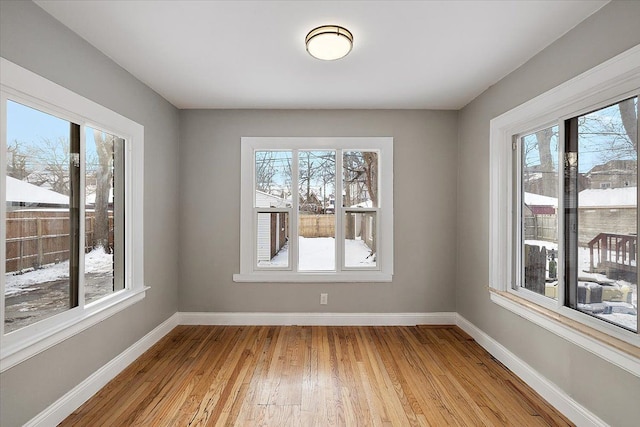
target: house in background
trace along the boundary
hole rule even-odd
[[[61,194],[49,189],[43,188],[15,178],[8,176],[6,178],[6,194],[7,210],[10,211],[27,208],[68,208],[69,204],[69,196]]]
[[[288,234],[289,224],[288,214],[284,212],[274,213],[263,213],[257,212],[257,261],[259,266],[262,263],[270,261],[286,244],[289,238]],[[292,204],[290,199],[285,199],[262,191],[256,190],[255,195],[256,200],[255,205],[258,208],[290,208]]]
[[[611,160],[603,164],[594,166],[585,176],[588,181],[590,189],[606,189],[608,188],[637,187],[637,160],[627,160]]]
[[[314,25],[324,24],[331,9],[326,4],[308,14],[303,12],[316,2],[301,2],[295,9],[286,4],[281,18],[264,13],[267,2],[184,2],[174,11],[166,3],[152,15],[143,10],[153,2],[4,1],[0,2],[0,56],[144,126],[144,191],[134,196],[144,200],[144,297],[90,326],[80,324],[65,328],[63,340],[42,342],[27,358],[3,360],[0,376],[0,425],[54,425],[183,319],[201,322],[267,312],[284,317],[308,313],[320,316],[367,314],[367,319],[401,322],[410,313],[425,323],[456,324],[578,425],[635,426],[640,418],[637,347],[596,346],[615,359],[604,357],[584,342],[590,338],[579,331],[562,337],[555,326],[540,326],[491,300],[487,277],[498,261],[490,251],[490,120],[640,45],[640,1],[514,2],[501,10],[502,2],[402,2],[366,2],[364,14],[356,2],[335,2],[331,16],[345,15],[382,34],[366,37],[355,32],[353,53],[339,62],[323,63],[307,56],[303,35]],[[240,137],[253,136],[392,136],[394,140],[394,276],[389,283],[304,283],[234,283],[233,276],[239,270]],[[533,211],[549,216],[553,205],[532,201]],[[446,22],[435,14],[452,8],[459,19]],[[328,306],[319,306],[317,296],[330,287]],[[373,83],[355,97],[351,90],[366,82]],[[186,29],[179,24],[182,16],[192,16]],[[293,52],[280,55],[283,39]],[[193,14],[194,7],[212,8],[206,13]],[[95,24],[113,13],[121,17]],[[180,78],[181,71],[203,73]],[[292,319],[302,325],[304,316]]]

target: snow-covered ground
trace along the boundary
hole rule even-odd
[[[27,271],[22,274],[9,273],[5,277],[5,332],[10,332],[68,310],[69,292],[69,261],[46,265],[36,270]],[[113,292],[113,268],[112,255],[105,253],[101,247],[85,254],[85,302],[89,303]]]
[[[330,271],[335,270],[335,238],[307,238],[299,236],[299,271]],[[374,256],[371,256],[371,251],[364,241],[347,239],[345,245],[345,265],[351,267],[365,266],[368,267],[376,267]],[[261,261],[258,266],[265,267],[287,267],[289,246],[288,243],[269,261]]]
[[[590,267],[590,252],[588,248],[579,247],[578,250],[579,271],[578,275],[580,280],[591,280],[599,282],[611,281],[613,286],[629,286],[632,291],[632,296],[631,303],[635,308],[630,310],[627,303],[609,302],[606,303],[612,307],[612,314],[605,314],[599,313],[593,315],[611,322],[636,331],[637,325],[638,289],[637,284],[622,280],[618,280],[612,281],[602,274],[589,273]],[[526,244],[546,247],[548,251],[552,249],[557,250],[558,246],[556,243],[536,240],[526,240]],[[635,313],[630,312],[635,311]]]
[[[6,275],[5,282],[5,296],[9,296],[38,289],[40,284],[54,281],[65,280],[69,278],[69,260],[60,263],[46,265],[39,269],[28,271],[22,274],[18,274],[10,273]],[[85,274],[108,274],[112,272],[113,266],[113,255],[105,253],[104,249],[100,247],[93,250],[85,255]]]

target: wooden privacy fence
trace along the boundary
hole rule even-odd
[[[69,213],[65,211],[21,211],[7,212],[6,225],[6,272],[15,272],[30,268],[37,268],[43,265],[65,261],[69,258],[70,237],[69,232]],[[94,212],[86,212],[85,223],[85,251],[90,251],[95,245],[94,235],[95,225]],[[109,212],[109,245],[113,248],[113,214]]]
[[[547,251],[545,247],[540,247],[536,245],[525,245],[524,250],[525,273],[524,284],[525,288],[543,295],[545,294],[546,271],[547,259]]]
[[[366,243],[369,248],[375,250],[375,213],[361,212],[348,212],[345,219],[345,239],[352,239],[360,238]],[[331,214],[319,215],[299,215],[299,235],[307,238],[330,237],[335,237],[335,215]]]
[[[544,215],[540,214],[538,215],[524,216],[524,231],[525,239],[532,240],[557,241],[557,215]]]
[[[299,220],[298,228],[300,236],[309,238],[326,237],[335,237],[335,215],[304,215],[300,214],[298,222]]]

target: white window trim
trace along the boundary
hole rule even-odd
[[[495,118],[490,123],[490,183],[489,286],[498,291],[506,292],[523,300],[540,305],[570,319],[640,348],[640,335],[606,323],[562,305],[562,295],[563,283],[559,283],[560,296],[557,301],[545,297],[533,296],[525,290],[512,290],[513,258],[517,248],[513,248],[514,171],[512,145],[512,135],[524,134],[532,130],[552,124],[559,124],[562,133],[564,120],[616,102],[628,96],[637,95],[640,90],[640,44],[594,68]],[[509,303],[497,292],[491,292],[491,299],[503,307],[573,342],[571,338],[576,333],[576,329],[559,322],[551,328],[548,318],[520,304]],[[582,347],[640,377],[640,360],[631,356],[631,364],[628,355],[622,355],[600,340],[585,334],[579,342]],[[561,262],[559,258],[558,270],[562,271]]]
[[[0,57],[1,123],[2,159],[0,163],[0,199],[5,200],[6,184],[6,100],[10,99],[23,102],[78,124],[108,131],[127,140],[127,161],[125,165],[125,180],[127,187],[125,198],[125,266],[125,289],[85,306],[81,295],[79,306],[4,335],[4,301],[6,248],[3,242],[0,246],[0,290],[2,297],[0,301],[0,373],[121,311],[144,298],[147,288],[144,284],[143,225],[144,127],[139,124],[9,61]],[[4,225],[6,220],[5,207],[0,209],[0,222]],[[5,226],[0,233],[0,241],[5,242]]]
[[[319,282],[391,282],[393,274],[393,137],[241,137],[241,201],[240,224],[240,273],[232,275],[235,282],[294,282],[298,283]],[[377,211],[379,266],[376,270],[362,269],[344,269],[338,272],[305,272],[259,269],[254,268],[255,229],[253,202],[254,193],[253,170],[253,152],[261,150],[295,150],[331,150],[335,149],[378,150],[380,154],[379,172],[380,178],[380,195],[381,207]],[[336,242],[336,263],[344,263],[341,245]],[[341,186],[341,159],[337,159],[337,191]],[[336,203],[336,227],[340,226],[341,222],[338,197]],[[291,216],[291,227],[298,226]],[[295,253],[295,242],[291,242],[293,249],[289,253]],[[290,264],[295,264],[296,260],[290,259]]]

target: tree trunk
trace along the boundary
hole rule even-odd
[[[551,140],[554,134],[552,128],[546,128],[535,133],[539,152],[542,177],[543,177],[542,182],[541,194],[551,197],[557,197],[557,181],[555,178],[555,171],[551,149]]]
[[[636,106],[633,97],[632,99],[628,99],[621,102],[618,105],[620,112],[623,125],[625,129],[627,135],[631,141],[634,149],[637,153],[638,132],[637,121],[638,121],[637,116]]]
[[[113,179],[113,170],[112,166],[114,146],[114,137],[96,130],[94,130],[94,136],[98,158],[98,163],[96,171],[96,194],[94,210],[95,214],[94,245],[96,247],[100,246],[104,248],[105,252],[110,253],[109,242],[109,218],[108,214],[109,204],[109,195]]]
[[[372,207],[377,207],[378,205],[377,195],[378,191],[378,157],[377,153],[373,152],[362,152],[363,157],[365,164],[365,170],[366,184],[371,202],[372,202]]]

